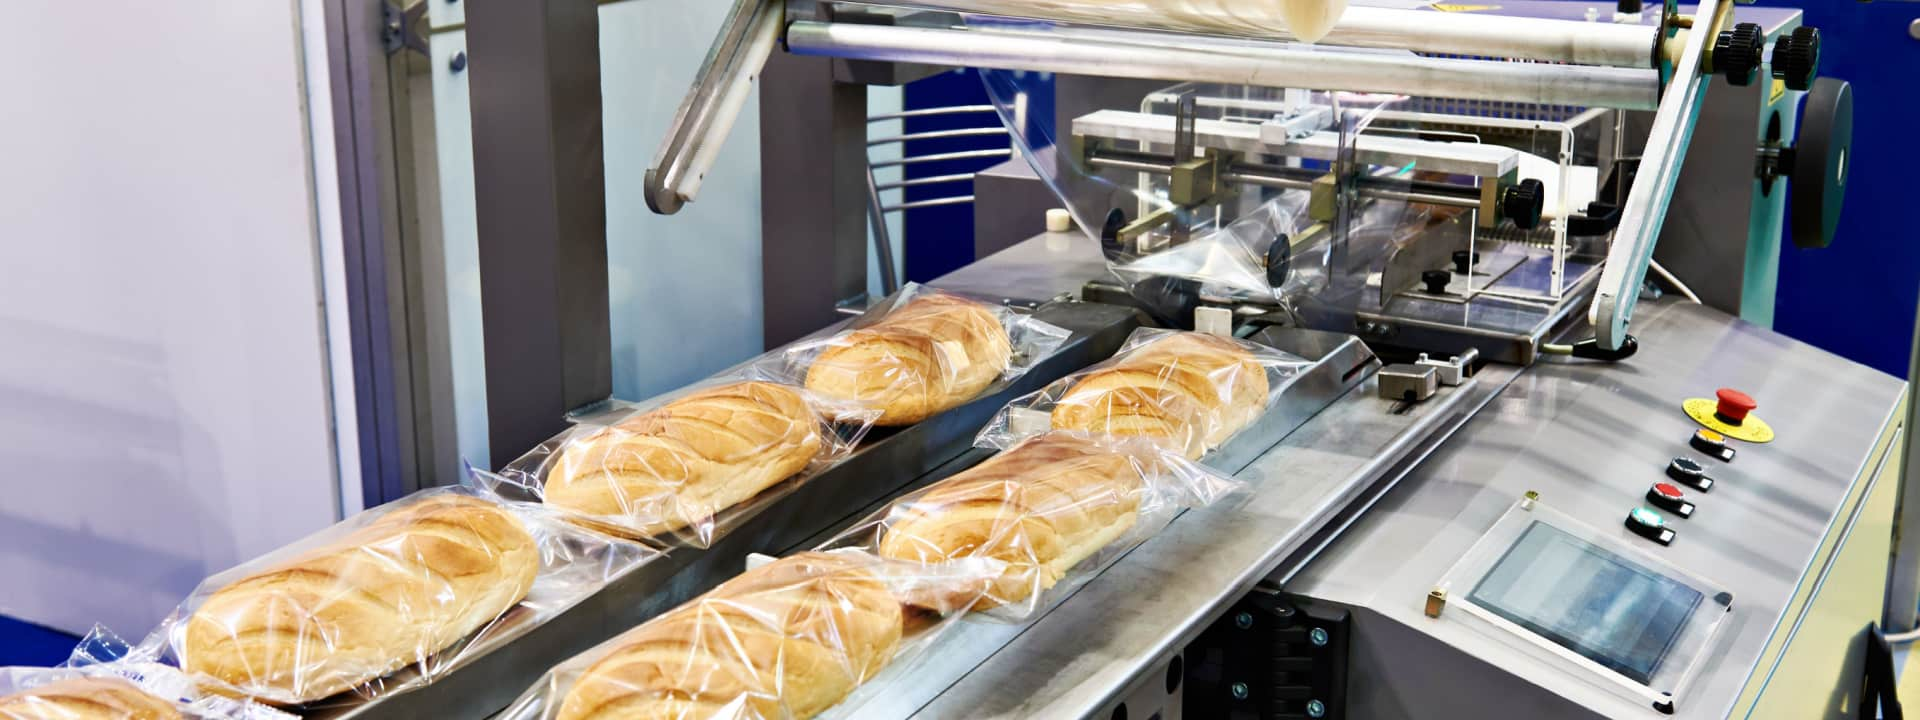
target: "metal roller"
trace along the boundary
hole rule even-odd
[[[1648,25],[1579,22],[1482,14],[1463,14],[1350,6],[1320,45],[1410,50],[1425,53],[1534,60],[1620,67],[1653,68],[1656,27]],[[1262,17],[1254,7],[1225,8],[1218,1],[1174,8],[1142,2],[1036,2],[1032,0],[911,0],[885,3],[929,9],[1091,25],[1286,40],[1294,39],[1277,12]]]
[[[1645,110],[1657,107],[1660,80],[1656,70],[1436,58],[1365,52],[1344,52],[1209,38],[1121,32],[1067,34],[868,25],[803,21],[789,25],[786,40],[790,53],[853,59],[1054,72],[1066,74],[1399,94],[1466,99]]]

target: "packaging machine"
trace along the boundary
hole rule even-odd
[[[918,0],[878,4],[738,0],[647,175],[647,204],[669,215],[692,201],[749,94],[761,92],[770,239],[768,293],[770,345],[798,336],[864,299],[866,187],[864,84],[900,84],[949,67],[980,67],[1007,117],[1017,102],[993,72],[1060,72],[1056,137],[1013,128],[1020,156],[983,177],[975,212],[1017,222],[983,223],[982,245],[1005,248],[931,284],[1075,319],[1076,345],[1039,384],[1108,353],[1139,322],[1255,338],[1315,362],[1272,421],[1205,461],[1250,485],[1241,501],[1189,512],[1038,618],[1022,624],[965,623],[905,682],[872,689],[858,717],[983,718],[1847,717],[1892,694],[1880,628],[1912,625],[1915,569],[1896,552],[1908,402],[1902,382],[1766,330],[1780,237],[1814,248],[1830,242],[1851,148],[1849,88],[1817,74],[1819,36],[1793,10],[1741,8],[1720,1],[1596,12],[1580,4],[1519,1],[1472,13],[1356,6],[1314,47],[1230,14],[1145,12],[1139,4]],[[952,425],[977,421],[1004,392],[963,408],[930,430],[879,439],[859,485],[821,484],[770,510],[736,540],[611,587],[535,656],[562,656],[723,579],[746,553],[804,550],[891,497],[980,461]],[[485,686],[538,669],[503,655],[500,661],[354,713],[376,717],[458,699],[474,710],[494,702]],[[1074,222],[1040,232],[1042,208],[1064,207]],[[1698,303],[1661,290],[1699,286]]]

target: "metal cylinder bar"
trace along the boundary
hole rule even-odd
[[[976,177],[977,173],[962,173],[937,176],[907,179],[899,181],[878,184],[878,189],[882,191],[910,187],[956,182],[973,181]]]
[[[785,20],[784,4],[773,0],[736,0],[689,93],[683,100],[645,178],[645,200],[656,214],[672,214],[697,196],[702,181],[715,162],[724,142],[748,99],[753,98],[753,85],[776,44]]]
[[[981,113],[989,113],[997,111],[994,105],[968,105],[920,109],[871,115],[867,122],[877,122],[889,120],[958,114]]]
[[[920,208],[967,204],[972,203],[976,199],[972,195],[915,201],[886,206],[882,209],[888,212]]]
[[[868,145],[874,146],[920,140],[1001,135],[1008,135],[1008,130],[1003,127],[966,128],[910,133],[897,136],[879,138],[869,140]]]
[[[1659,80],[1657,71],[1585,66],[1446,59],[1368,53],[1320,51],[1283,46],[1193,47],[1170,35],[1159,45],[980,31],[796,21],[788,28],[786,42],[791,53],[854,59],[1053,72],[1081,75],[1383,93],[1546,104],[1652,109],[1658,104]]]
[[[1650,25],[1581,22],[1472,13],[1454,13],[1350,6],[1319,45],[1413,50],[1424,53],[1520,59],[1654,69],[1657,28]],[[889,0],[884,4],[1091,25],[1284,40],[1294,40],[1279,13],[1280,3],[1185,2],[1181,3],[1123,2],[1035,2],[1031,0]]]
[[[869,223],[871,223],[876,265],[879,269],[882,292],[889,296],[898,291],[900,287],[895,270],[891,239],[880,194],[880,189],[876,183],[872,167],[868,166],[865,175],[867,190],[867,206]]]
[[[942,161],[999,157],[1007,157],[1013,154],[1011,149],[981,150],[957,152],[899,158],[876,161],[872,163],[872,167],[889,167]]]

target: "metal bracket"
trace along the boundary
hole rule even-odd
[[[424,57],[430,56],[426,36],[428,29],[426,0],[420,0],[403,9],[391,3],[382,2],[382,44],[386,54],[392,56],[410,48]]]

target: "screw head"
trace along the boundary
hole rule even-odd
[[[1310,630],[1309,637],[1311,643],[1315,646],[1323,647],[1327,645],[1329,641],[1329,636],[1326,630],[1317,627]]]
[[[1243,629],[1249,629],[1253,623],[1253,618],[1251,614],[1247,612],[1241,612],[1236,615],[1235,620],[1236,627]]]
[[[450,59],[449,66],[451,71],[455,73],[462,72],[467,66],[467,57],[464,51],[459,51]]]
[[[1235,682],[1230,687],[1230,693],[1236,699],[1243,700],[1247,698],[1249,694],[1249,689],[1245,682]]]
[[[1326,713],[1326,707],[1323,702],[1316,699],[1310,699],[1306,705],[1306,711],[1309,717],[1316,718],[1324,717]]]

